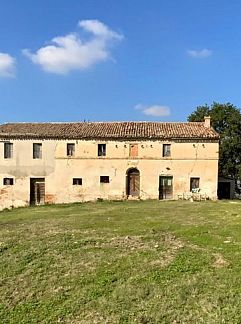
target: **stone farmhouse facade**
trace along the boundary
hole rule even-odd
[[[210,199],[217,199],[218,163],[219,136],[210,125],[210,118],[206,118],[204,122],[169,123],[153,122],[87,122],[65,123],[12,123],[0,125],[0,208],[33,204],[82,202],[103,199],[115,200],[124,199],[181,199],[195,192]]]

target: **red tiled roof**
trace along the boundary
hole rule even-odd
[[[205,127],[203,122],[170,123],[154,122],[75,122],[73,123],[10,123],[0,125],[0,138],[16,138],[63,139],[133,139],[131,140],[140,139],[210,139],[218,139],[219,135],[215,132],[213,128],[209,128]]]

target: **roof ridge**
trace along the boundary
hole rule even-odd
[[[49,121],[45,122],[8,122],[1,124],[0,125],[20,124],[98,124],[103,123],[107,124],[116,123],[120,124],[123,123],[134,123],[141,124],[139,123],[162,124],[195,124],[204,123],[204,121],[198,122],[188,122],[190,121],[182,122],[184,121],[180,122],[175,121],[171,122],[155,121]]]

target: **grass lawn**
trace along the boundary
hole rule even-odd
[[[133,201],[131,202],[104,202],[22,208],[0,213],[0,323],[6,324],[33,323],[241,323],[241,202],[185,202]]]

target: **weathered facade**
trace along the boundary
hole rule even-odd
[[[94,123],[20,123],[0,125],[0,207],[4,207],[48,203],[64,203],[102,199],[175,199],[184,198],[194,191],[204,195],[208,198],[217,199],[218,153],[218,135],[210,126],[210,120],[206,119],[204,123],[169,123],[147,122],[116,122]]]

